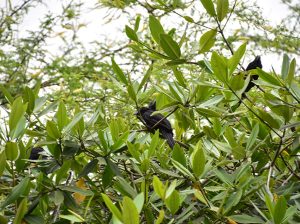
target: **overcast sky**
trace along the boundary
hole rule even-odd
[[[123,39],[126,34],[118,33],[117,30],[123,30],[128,21],[120,19],[118,20],[112,21],[108,24],[105,24],[103,19],[106,14],[106,9],[93,10],[89,10],[94,7],[97,0],[89,0],[84,2],[84,10],[81,16],[82,20],[81,23],[85,23],[87,27],[81,28],[78,34],[80,38],[85,44],[85,46],[90,47],[89,43],[95,40],[100,41],[106,36]],[[62,9],[61,4],[69,1],[53,0],[48,0],[46,5],[39,5],[38,7],[31,9],[29,14],[25,18],[24,23],[20,25],[21,36],[28,30],[38,30],[39,22],[48,11],[55,14],[59,14]],[[285,17],[288,11],[284,5],[280,3],[280,0],[257,0],[263,11],[263,16],[270,21],[273,26],[280,23],[281,19]],[[276,71],[280,72],[281,62],[281,58],[273,54],[268,55],[263,55],[262,58],[264,68],[268,70],[274,67]],[[57,41],[54,37],[49,43],[49,50],[57,48]],[[23,0],[11,0],[13,4],[19,4]],[[2,0],[2,5],[6,2]]]

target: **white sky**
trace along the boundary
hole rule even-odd
[[[86,27],[80,29],[78,34],[81,40],[87,47],[91,46],[89,43],[95,40],[99,41],[103,40],[106,35],[110,39],[124,39],[125,35],[123,32],[125,25],[129,23],[126,19],[117,19],[106,24],[104,22],[104,18],[106,14],[106,9],[89,10],[94,7],[98,0],[88,0],[84,2],[84,10],[81,16],[82,20],[78,23],[85,23]],[[38,7],[30,9],[30,13],[26,16],[23,24],[20,24],[21,35],[27,30],[38,30],[39,22],[48,11],[55,14],[59,14],[62,9],[61,5],[69,1],[52,0],[48,0],[46,6],[39,5]],[[284,18],[287,13],[287,8],[279,2],[281,0],[257,0],[258,4],[263,8],[263,16],[270,21],[273,26],[280,23],[281,19]],[[281,62],[281,56],[277,56],[274,54],[262,55],[263,68],[268,70],[274,67],[277,72],[280,72]],[[49,51],[56,51],[58,45],[58,38],[53,38],[49,43]],[[24,1],[22,0],[11,0],[14,5]],[[2,1],[0,4],[2,8],[6,1]]]

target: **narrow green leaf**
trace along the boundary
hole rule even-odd
[[[13,224],[21,224],[25,214],[26,214],[28,207],[27,202],[27,198],[24,198],[18,206],[17,212],[15,216],[15,218],[13,222]]]
[[[134,30],[136,33],[138,31],[141,18],[140,14],[139,16],[138,14],[135,21]]]
[[[27,108],[27,104],[23,104],[22,99],[23,98],[19,97],[15,100],[14,101],[11,110],[11,112],[9,116],[9,124],[10,132],[14,131],[17,126],[17,125],[20,120],[24,115]]]
[[[133,29],[126,25],[125,28],[125,32],[128,38],[132,40],[138,42],[138,40],[139,42],[138,37],[136,33]]]
[[[126,196],[123,199],[123,204],[122,202],[123,207],[122,212],[123,223],[126,224],[139,224],[139,216],[138,211],[134,203],[131,198],[130,198]]]
[[[217,16],[219,21],[221,22],[226,16],[228,12],[229,7],[229,3],[228,0],[218,0],[217,3]]]
[[[66,127],[65,125],[65,128],[63,130],[64,133],[66,133],[70,131],[78,122],[80,122],[83,117],[84,113],[85,112],[80,112],[78,113],[74,116],[74,117],[71,122],[70,121]]]
[[[193,173],[194,173],[196,177],[200,177],[203,174],[206,162],[205,155],[201,142],[201,140],[200,140],[195,147],[193,152],[190,157]]]
[[[184,166],[185,167],[187,166],[186,161],[186,157],[184,153],[184,150],[177,144],[175,144],[172,154],[172,159],[178,162]]]
[[[95,169],[98,164],[98,159],[94,159],[87,164],[85,166],[81,172],[79,173],[78,178],[79,178],[83,177],[87,175]]]
[[[164,210],[160,210],[159,213],[159,214],[156,220],[155,219],[155,224],[161,224],[165,216],[165,214]]]
[[[144,192],[139,193],[136,197],[135,197],[133,201],[135,205],[135,206],[137,209],[139,214],[140,214],[143,208],[144,204],[144,200],[145,196],[144,197]]]
[[[195,109],[197,110],[196,111],[201,115],[207,117],[220,117],[221,115],[217,112],[216,111],[205,108],[201,108],[199,107]]]
[[[18,159],[19,155],[19,151],[18,144],[16,142],[12,142],[8,141],[7,143],[6,141],[5,150],[6,158],[11,161],[14,161]]]
[[[227,62],[225,58],[219,55],[218,54],[218,53],[214,51],[212,54],[211,59],[211,63],[212,69],[214,74],[220,81],[225,82],[228,80],[228,67]]]
[[[284,196],[280,196],[277,201],[275,206],[274,209],[273,219],[275,224],[281,224],[283,219],[284,219],[286,212],[287,208],[287,204],[286,200]]]
[[[234,54],[229,60],[229,73],[230,75],[234,72],[238,65],[242,57],[244,56],[246,49],[247,44],[245,43],[241,45],[238,49],[239,50],[236,50]]]
[[[262,224],[266,222],[260,218],[261,217],[251,215],[251,216],[244,214],[240,214],[242,215],[233,215],[228,217],[238,223],[245,224],[251,224],[256,223],[260,224],[260,223]]]
[[[281,75],[282,79],[286,80],[285,79],[287,78],[289,70],[290,62],[290,60],[287,54],[284,54],[282,64],[281,71]]]
[[[192,180],[194,180],[195,179],[192,173],[180,163],[172,159],[172,163],[176,169],[180,171],[180,172],[188,177]]]
[[[166,34],[160,34],[160,41],[159,43],[163,50],[171,59],[176,60],[174,59],[179,59],[181,55],[180,47],[179,46],[172,38],[172,37]]]
[[[54,139],[59,139],[61,136],[61,134],[56,124],[52,121],[47,121],[46,125],[46,129],[48,136]]]
[[[191,23],[194,23],[194,21],[192,17],[188,16],[183,16],[183,18],[187,21]]]
[[[259,125],[257,124],[256,123],[251,132],[251,134],[247,142],[246,148],[247,152],[249,150],[251,150],[251,148],[254,144],[257,138],[259,131]]]
[[[281,86],[280,82],[274,77],[270,74],[266,72],[265,73],[262,69],[258,68],[257,67],[256,72],[259,76],[260,78],[269,83],[276,86]]]
[[[128,83],[127,90],[128,94],[132,100],[136,102],[136,100],[137,100],[135,91],[131,83]]]
[[[154,176],[153,179],[153,186],[154,190],[159,197],[163,200],[165,199],[166,188],[162,182],[161,182],[157,176]]]
[[[24,90],[23,96],[23,100],[25,104],[26,102],[28,106],[27,107],[27,113],[30,114],[32,113],[35,107],[35,97],[34,93],[30,88],[26,86]]]
[[[120,211],[113,203],[108,196],[102,193],[101,194],[103,199],[105,203],[108,208],[117,219],[122,222],[123,220],[122,215]]]
[[[269,113],[263,110],[259,109],[259,114],[262,119],[269,124],[272,128],[279,129],[280,127],[280,123]]]
[[[1,177],[5,169],[6,165],[6,155],[5,151],[1,151],[3,152],[0,152],[0,175]]]
[[[209,31],[208,31],[201,36],[199,43],[199,53],[204,53],[208,51],[213,47],[216,40],[216,38],[217,30],[211,30]]]
[[[150,15],[149,18],[149,26],[151,34],[155,42],[159,44],[160,42],[160,35],[165,33],[163,28],[160,22],[152,15]]]
[[[294,58],[291,62],[290,64],[288,73],[287,78],[287,83],[290,85],[294,78],[296,66],[296,59]]]
[[[143,78],[140,84],[139,83],[138,92],[143,88],[145,84],[150,78],[150,76],[152,72],[153,68],[153,64],[151,64]]]
[[[57,122],[57,126],[59,130],[59,131],[63,131],[62,130],[67,123],[68,123],[67,112],[65,105],[62,101],[59,104],[58,110],[56,114]]]
[[[0,87],[0,89],[8,102],[10,103],[8,104],[12,104],[14,100],[14,99],[7,89],[4,87],[5,86],[1,84]]]
[[[11,190],[11,192],[6,199],[2,204],[0,208],[2,209],[14,202],[20,197],[25,195],[23,195],[27,190],[27,188],[30,182],[30,178],[29,177],[25,177],[22,181]]]
[[[209,15],[214,16],[216,15],[215,9],[213,4],[212,0],[200,0],[202,4],[206,10]]]
[[[125,75],[121,69],[118,65],[113,58],[111,59],[112,63],[112,67],[114,72],[117,76],[117,77],[119,80],[120,81],[124,84],[127,85],[128,83],[128,82]]]
[[[165,201],[167,207],[173,215],[177,212],[180,207],[181,203],[180,199],[180,195],[179,195],[178,191],[174,190],[172,194],[166,199],[166,203]]]

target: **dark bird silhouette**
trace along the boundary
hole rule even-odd
[[[261,60],[260,56],[256,56],[254,60],[248,64],[247,69],[246,67],[246,71],[249,71],[253,69],[260,68],[261,70],[262,66]],[[251,90],[251,88],[255,86],[255,83],[251,82],[254,80],[257,80],[259,76],[257,75],[252,75],[250,79],[250,81],[248,85],[243,94],[244,97],[243,98],[245,97],[245,93],[246,93]]]
[[[33,147],[30,154],[29,159],[32,160],[38,160],[38,159],[40,155],[40,153],[44,151],[42,147]]]
[[[173,148],[175,144],[175,142],[173,138],[173,134],[172,127],[169,121],[161,114],[156,114],[152,115],[152,114],[156,109],[156,105],[155,101],[150,103],[148,107],[142,107],[135,113],[138,119],[142,121],[151,132],[154,132],[155,130],[159,130],[160,136],[161,138],[166,139],[167,142],[170,147]]]

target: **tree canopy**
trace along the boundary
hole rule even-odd
[[[275,26],[265,19],[259,2],[240,0],[112,0],[98,0],[92,4],[77,0],[59,1],[60,10],[55,13],[48,11],[39,22],[38,30],[20,31],[25,19],[35,8],[47,6],[47,0],[25,0],[18,3],[7,0],[1,9],[0,26],[0,100],[1,104],[0,117],[0,223],[112,223],[116,224],[159,223],[300,223],[300,159],[300,98],[299,67],[296,62],[300,54],[300,6],[296,1],[282,0],[289,12],[279,25]],[[87,43],[82,40],[81,33],[89,24],[84,22],[84,14],[93,13],[106,21],[106,26],[123,21],[126,25],[112,35]],[[175,143],[173,150],[162,136],[161,129],[149,127],[143,119],[139,120],[135,114],[140,108],[150,106],[153,110],[152,117],[165,117],[172,125]],[[275,55],[282,58],[280,72],[263,65]],[[263,66],[247,66],[259,55]]]

